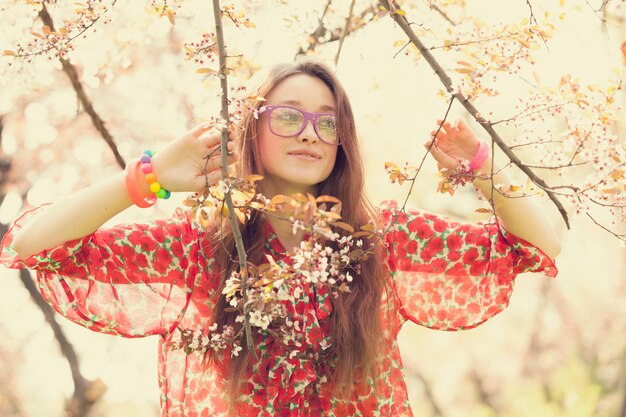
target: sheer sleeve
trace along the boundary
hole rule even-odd
[[[464,223],[442,216],[418,210],[399,211],[396,201],[386,201],[378,208],[382,221],[392,285],[395,291],[399,311],[398,328],[406,319],[429,328],[452,331],[473,328],[483,323],[506,308],[510,299],[516,275],[525,272],[542,272],[549,277],[555,277],[558,271],[553,261],[538,248],[506,231],[494,217],[488,221],[477,223]]]
[[[73,322],[95,331],[127,337],[140,337],[173,331],[189,304],[192,291],[198,278],[198,233],[190,220],[189,215],[178,208],[171,218],[144,224],[125,224],[100,229],[89,235],[41,252],[22,260],[12,248],[13,236],[29,218],[45,208],[40,206],[25,213],[16,220],[2,240],[0,262],[10,268],[28,268],[36,271],[38,288],[46,301],[58,312]]]

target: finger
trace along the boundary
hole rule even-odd
[[[208,131],[213,127],[213,123],[206,123],[195,126],[190,132],[189,132],[192,136],[197,138],[204,133]]]
[[[459,120],[457,128],[461,131],[468,130],[469,128],[469,127],[463,120]]]
[[[195,178],[193,184],[195,192],[202,192],[207,186],[212,186],[218,183],[222,176],[221,171],[217,170],[219,171],[215,171],[205,174],[207,175],[200,175]]]
[[[454,169],[458,165],[458,161],[454,158],[449,155],[439,148],[434,146],[430,148],[431,155],[435,158],[438,163],[445,168]]]

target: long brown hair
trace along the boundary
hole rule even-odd
[[[357,379],[374,376],[374,363],[378,355],[383,334],[380,317],[381,305],[381,296],[385,286],[383,265],[381,256],[369,256],[367,260],[360,261],[359,273],[350,285],[350,292],[341,294],[333,301],[333,312],[330,317],[332,373],[329,377],[335,387],[335,392],[345,396],[352,392],[352,384]],[[377,220],[376,212],[364,194],[364,164],[358,145],[353,113],[346,93],[331,69],[317,60],[306,58],[292,64],[281,64],[274,67],[255,93],[265,98],[282,81],[295,74],[305,74],[318,78],[326,84],[333,94],[337,111],[337,130],[341,145],[338,149],[335,165],[329,177],[317,186],[318,195],[331,195],[342,201],[342,220],[358,229],[362,225]],[[250,110],[244,117],[238,143],[239,158],[238,175],[263,174],[257,140],[257,120]],[[226,279],[238,266],[234,238],[228,222],[217,226],[212,235],[216,241],[216,260],[222,269],[220,294]],[[257,265],[262,261],[264,244],[262,237],[263,217],[256,212],[245,225],[240,226],[249,261]],[[252,358],[252,353],[245,348],[245,341],[242,341],[243,352],[230,360],[226,374],[231,407],[238,395],[241,379]],[[221,294],[214,308],[214,321],[220,330],[223,325],[234,325],[236,313],[224,311],[228,304]],[[210,349],[205,356],[205,362],[213,360],[219,362],[217,353]]]

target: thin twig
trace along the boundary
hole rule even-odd
[[[444,85],[447,91],[459,101],[472,116],[485,130],[489,134],[493,141],[519,169],[523,171],[534,183],[543,188],[560,213],[568,229],[570,226],[567,212],[555,194],[550,191],[548,185],[530,169],[513,153],[505,142],[495,130],[490,122],[484,119],[474,105],[459,91],[454,91],[451,78],[447,74],[443,68],[421,41],[410,27],[409,23],[405,17],[400,14],[391,12],[390,15],[398,24],[418,49]],[[378,0],[386,9],[391,11],[391,7],[388,0]]]
[[[221,19],[221,10],[219,0],[213,0],[213,7],[220,68],[219,72],[220,84],[222,92],[221,97],[221,117],[226,123],[227,128],[221,131],[221,164],[220,166],[223,180],[228,178],[228,152],[227,148],[228,138],[229,113],[228,104],[228,88],[226,70],[226,57]],[[248,276],[247,257],[232,198],[230,187],[224,196],[228,211],[229,219],[234,238],[239,259],[239,264],[241,284],[242,300],[244,308],[244,327],[247,345],[248,350],[252,351],[256,359],[256,352],[253,345],[251,326],[249,321],[247,296],[248,288]]]
[[[530,16],[529,20],[531,23],[538,24],[538,23],[533,11],[533,7],[530,1],[531,0],[526,0],[526,2],[529,8],[530,12]]]
[[[323,21],[326,11],[330,2],[326,6],[323,16],[320,19],[320,23],[316,30],[312,33],[310,35],[311,40],[308,46],[304,47],[300,47],[296,54],[297,55],[306,55],[315,50],[318,46],[340,40],[342,31],[341,27],[330,30],[331,34],[329,38],[325,40],[320,40],[329,30],[324,26]],[[372,21],[377,15],[378,9],[374,6],[370,6],[362,11],[354,21],[360,22],[363,21],[368,14],[372,14],[372,17],[368,21],[356,26],[357,27],[352,26],[350,33],[353,33],[362,28]]]
[[[349,32],[350,28],[350,23],[353,15],[353,11],[356,0],[352,0],[349,9],[348,15],[346,19],[345,25],[340,36],[338,49],[335,58],[335,66],[337,66],[339,58],[343,45],[346,36]]]
[[[585,214],[598,226],[614,236],[620,240],[626,242],[626,233],[617,234],[601,224],[588,212]]]
[[[455,26],[458,24],[452,20],[439,6],[432,1],[428,0],[429,7],[434,10],[438,13],[447,21],[452,25]]]
[[[93,124],[110,148],[119,166],[124,169],[126,164],[118,149],[113,137],[105,126],[103,121],[99,115],[95,110],[91,101],[87,96],[78,76],[77,72],[73,65],[69,63],[66,59],[59,57],[63,70],[69,78],[80,102],[91,119]],[[46,8],[46,3],[42,3],[42,10],[38,13],[44,24],[50,27],[52,31],[55,31],[52,19]]]

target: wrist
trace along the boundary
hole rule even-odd
[[[479,173],[483,170],[489,159],[490,153],[489,145],[483,141],[479,141],[475,152],[472,158],[469,163],[469,169],[471,173]]]

